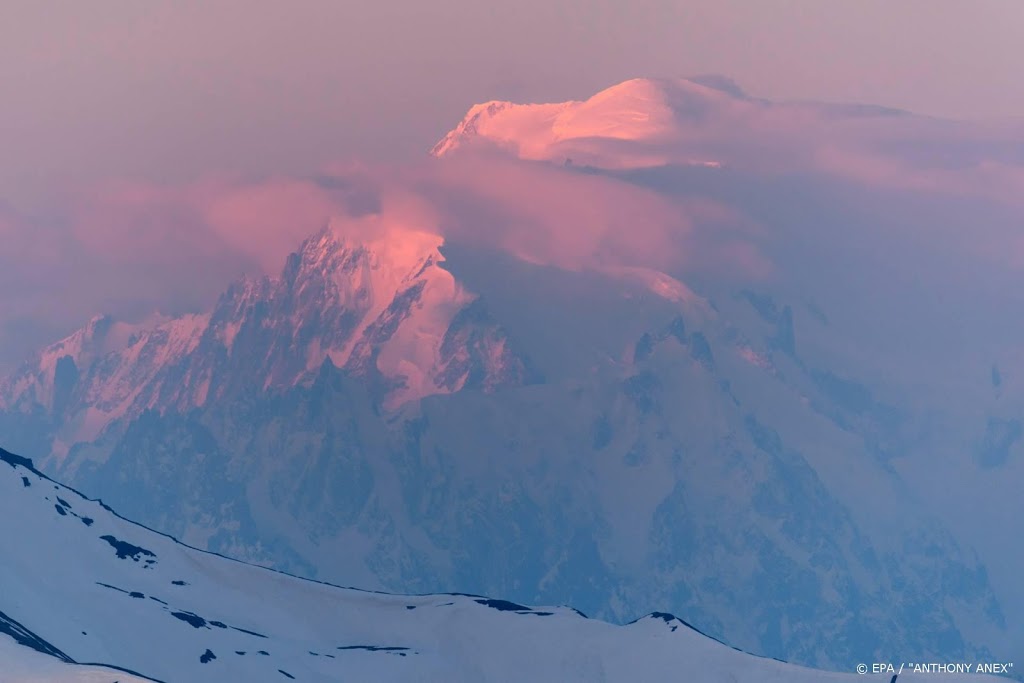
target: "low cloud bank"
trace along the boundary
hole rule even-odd
[[[328,221],[357,240],[385,230],[400,240],[402,230],[428,231],[462,243],[503,250],[527,261],[573,270],[648,268],[681,277],[715,277],[739,283],[787,278],[795,264],[778,255],[803,241],[829,241],[829,231],[850,229],[801,218],[800,202],[818,200],[812,183],[794,193],[791,223],[782,230],[753,192],[705,192],[698,183],[651,189],[610,172],[512,158],[492,151],[395,166],[352,164],[329,167],[315,177],[208,175],[187,183],[162,185],[128,181],[102,182],[83,188],[45,219],[28,217],[0,204],[0,368],[7,367],[38,345],[77,326],[99,311],[131,319],[157,310],[174,313],[206,307],[230,280],[244,273],[277,273],[288,252]],[[855,188],[860,197],[879,197],[877,211],[898,234],[872,234],[879,255],[887,249],[885,241],[927,240],[933,230],[940,250],[964,265],[954,274],[931,273],[937,279],[968,278],[976,267],[1012,275],[1024,264],[1024,138],[1017,126],[988,127],[899,115],[825,117],[819,109],[767,107],[756,116],[712,118],[688,128],[689,140],[662,143],[666,161],[697,154],[728,156],[730,165],[697,169],[692,173],[717,174],[715,184],[729,184],[734,173],[763,178],[805,177],[832,186]],[[605,155],[636,154],[637,146],[651,143],[592,139],[579,142]],[[962,220],[956,227],[934,218],[934,207],[954,200]],[[907,200],[890,212],[893,195]]]

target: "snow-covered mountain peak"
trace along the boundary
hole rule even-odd
[[[529,160],[549,160],[561,157],[570,158],[572,144],[598,140],[610,140],[651,143],[675,139],[680,136],[685,125],[728,109],[734,110],[754,106],[736,86],[720,79],[668,79],[636,78],[608,87],[585,100],[545,104],[517,104],[494,101],[473,106],[461,122],[432,149],[431,154],[440,158],[461,149],[491,145]]]
[[[165,365],[195,350],[209,317],[203,314],[188,314],[175,318],[157,315],[136,323],[118,321],[109,316],[95,316],[87,325],[63,339],[41,350],[36,357],[0,383],[0,407],[17,412],[31,412],[34,406],[41,406],[55,419],[71,418],[71,423],[54,442],[53,454],[60,459],[72,443],[96,437],[110,421],[153,405],[152,397],[142,390],[157,379]]]
[[[747,95],[733,80],[717,74],[686,78],[633,78],[606,88],[584,100],[542,104],[521,104],[493,101],[471,107],[464,119],[430,150],[434,157],[447,157],[457,153],[496,151],[522,159],[614,169],[636,169],[669,165],[710,167],[762,167],[765,157],[765,144],[783,149],[780,165],[804,145],[813,144],[819,135],[835,137],[835,123],[850,122],[851,135],[866,135],[865,119],[887,119],[906,113],[881,107],[810,102],[771,101]]]
[[[728,93],[687,79],[663,79],[637,78],[620,83],[601,91],[572,109],[555,124],[554,132],[557,139],[600,137],[630,140],[655,140],[676,134],[679,125],[687,120],[703,118],[717,107],[725,106],[735,98]]]
[[[342,324],[352,328],[308,351],[307,369],[318,368],[326,357],[335,365],[369,376],[381,373],[389,386],[383,403],[391,408],[424,396],[453,390],[436,382],[439,368],[445,364],[443,346],[457,313],[476,299],[441,265],[445,260],[440,250],[445,240],[438,234],[422,229],[372,225],[370,236],[357,239],[343,229],[330,223],[325,229],[307,240],[286,267],[280,285],[293,291],[298,299],[291,308],[293,315],[302,320],[315,320],[338,310]],[[308,302],[316,308],[305,307],[306,294],[317,295]]]
[[[532,104],[520,104],[504,101],[491,101],[472,106],[461,122],[432,148],[431,154],[436,157],[443,157],[468,145],[491,144],[518,154],[526,158],[543,158],[543,152],[551,133],[552,124],[561,114],[581,104],[574,101],[558,103]]]
[[[374,280],[375,289],[392,290],[402,283],[423,275],[426,269],[445,261],[440,251],[445,239],[436,232],[415,228],[369,225],[364,233],[354,235],[351,227],[330,221],[319,231],[305,240],[289,260],[282,277],[287,278],[295,270],[322,274],[333,278],[348,277],[357,261],[377,274]]]
[[[75,443],[95,439],[111,422],[152,409],[161,412],[202,406],[213,398],[244,390],[292,387],[311,379],[326,360],[369,382],[375,400],[388,409],[425,396],[456,391],[475,383],[488,390],[507,382],[522,383],[527,373],[500,328],[476,302],[477,298],[443,268],[443,237],[429,230],[369,222],[358,235],[350,227],[330,223],[299,245],[277,277],[244,277],[229,286],[210,311],[170,318],[160,316],[132,325],[101,316],[63,340],[46,348],[0,384],[0,408],[15,413],[39,415],[54,425],[54,454],[59,458]]]

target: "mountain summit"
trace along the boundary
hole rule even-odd
[[[464,149],[490,144],[530,160],[552,160],[588,140],[625,141],[650,144],[670,142],[679,137],[684,126],[702,122],[713,116],[719,119],[726,110],[737,116],[754,106],[737,88],[723,89],[700,79],[659,79],[637,78],[609,87],[586,100],[547,104],[518,104],[496,101],[475,105],[458,125],[433,147],[431,155],[442,157]]]
[[[733,80],[716,74],[687,78],[635,78],[613,85],[582,101],[522,104],[505,101],[492,101],[472,106],[461,122],[434,145],[430,153],[435,157],[448,157],[458,153],[496,151],[526,160],[586,165],[608,169],[641,168],[673,164],[712,167],[751,163],[763,155],[767,146],[799,144],[812,130],[824,130],[841,122],[855,122],[868,118],[890,118],[905,112],[880,107],[809,102],[774,102],[749,96]]]
[[[210,311],[173,318],[157,317],[138,324],[121,323],[105,315],[93,319],[87,326],[45,349],[0,384],[0,408],[53,422],[54,452],[59,456],[72,444],[95,439],[112,421],[135,418],[145,411],[187,410],[247,389],[285,388],[312,380],[326,361],[368,381],[376,402],[389,409],[431,394],[448,393],[470,386],[486,389],[505,383],[524,383],[528,374],[525,362],[515,355],[502,330],[492,322],[482,304],[444,269],[440,235],[414,230],[385,231],[373,238],[355,241],[329,225],[300,244],[277,277],[246,277],[230,285]]]

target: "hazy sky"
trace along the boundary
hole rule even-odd
[[[48,194],[81,180],[116,175],[179,178],[212,169],[300,172],[327,160],[351,156],[395,158],[423,152],[475,102],[488,99],[553,100],[584,97],[605,86],[633,76],[682,76],[713,71],[731,76],[752,93],[775,98],[815,98],[872,102],[962,118],[1024,115],[1024,88],[1019,87],[1020,39],[1024,34],[1024,1],[1012,0],[434,0],[89,0],[4,0],[0,5],[0,201],[38,211]]]

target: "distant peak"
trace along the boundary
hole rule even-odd
[[[682,139],[687,127],[724,116],[730,116],[755,104],[735,82],[723,76],[706,75],[693,78],[632,78],[610,86],[581,101],[572,100],[545,104],[517,104],[505,101],[490,101],[472,106],[460,123],[440,140],[430,152],[434,157],[443,157],[462,149],[486,150],[492,148],[529,160],[557,160],[580,154],[589,163],[602,164],[586,156],[596,140],[610,140],[645,144]],[[660,157],[654,158],[645,157],[629,161],[627,165],[656,165],[666,162]],[[569,145],[582,146],[574,155],[568,155]]]
[[[496,134],[495,123],[499,129],[504,127],[503,122],[524,123],[529,128],[535,120],[545,121],[551,119],[561,111],[578,103],[570,102],[539,104],[520,104],[507,101],[494,100],[473,105],[457,126],[448,133],[429,151],[433,157],[442,157],[461,147],[466,143],[485,139],[500,145],[506,141],[500,133]]]
[[[303,241],[300,247],[300,252],[304,255],[312,253],[321,253],[327,250],[343,246],[344,240],[339,235],[332,222],[327,221],[321,228],[312,234]]]

